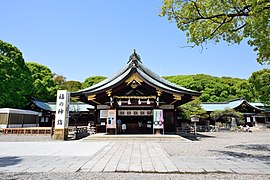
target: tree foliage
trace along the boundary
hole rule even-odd
[[[59,85],[59,89],[66,90],[70,92],[74,92],[80,90],[82,85],[81,82],[77,81],[67,81],[63,83],[64,84]]]
[[[0,107],[7,107],[20,108],[25,106],[27,102],[31,99],[33,85],[32,84],[31,73],[25,64],[22,54],[19,49],[14,46],[10,44],[0,40],[0,82],[1,80],[0,87]]]
[[[256,95],[257,99],[258,100],[265,103],[266,104],[270,104],[270,69],[262,69],[264,70],[257,71],[252,73],[251,78],[250,76],[249,81],[252,85],[253,89],[252,89],[254,94]]]
[[[208,117],[208,116],[207,112],[203,109],[201,105],[201,101],[199,99],[195,99],[197,100],[194,100],[179,107],[179,109],[181,113],[182,119],[189,120],[190,120],[192,115],[198,115],[200,119],[204,119]]]
[[[66,81],[66,77],[65,77],[62,75],[54,74],[54,77],[53,78],[56,84],[60,86],[61,85],[65,83]]]
[[[49,68],[43,65],[41,65],[37,63],[31,62],[27,62],[26,64],[30,70],[32,75],[33,82],[34,88],[34,92],[33,97],[44,100],[45,101],[55,101],[56,97],[57,86],[56,85],[53,79],[53,74]]]
[[[82,89],[87,88],[102,81],[106,79],[106,77],[102,76],[93,76],[91,77],[90,77],[86,79],[85,80],[82,84]]]
[[[266,63],[270,65],[270,26],[269,22],[270,16],[270,4],[269,0],[233,0],[231,1],[217,0],[163,0],[163,6],[160,15],[163,16],[167,16],[169,21],[174,21],[177,23],[177,27],[182,31],[186,33],[187,42],[195,44],[192,47],[200,45],[208,41],[218,42],[222,40],[227,42],[230,44],[235,43],[239,43],[246,38],[248,39],[248,44],[253,47],[257,54],[257,61],[262,64]]]
[[[190,89],[202,92],[202,96],[201,94],[200,99],[202,102],[223,102],[225,101],[243,97],[247,100],[250,101],[254,101],[256,98],[252,92],[251,89],[252,89],[252,85],[250,84],[248,80],[228,77],[222,77],[220,78],[208,75],[200,74],[196,74],[198,75],[185,75],[169,76],[165,76],[164,78],[176,84],[187,88]]]
[[[239,122],[241,123],[245,121],[241,121],[243,120],[243,114],[234,110],[235,109],[226,109],[224,110],[217,110],[210,113],[211,120],[212,119],[216,121],[217,120],[223,120],[227,125],[231,123],[232,119],[233,118],[234,118]]]

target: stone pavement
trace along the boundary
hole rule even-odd
[[[270,174],[270,164],[259,161],[244,159],[213,157],[197,157],[175,156],[170,157],[162,148],[158,142],[146,141],[129,141],[91,142],[74,141],[72,142],[1,142],[0,147],[0,172],[147,172],[170,173],[197,173],[218,172],[231,173]]]
[[[106,142],[96,142],[86,143],[75,141],[65,142],[58,141],[54,142],[0,142],[0,172],[75,172],[93,157],[96,153],[110,143]]]
[[[227,173],[248,174],[270,174],[270,164],[267,164],[261,161],[247,158],[240,159],[238,158],[231,158],[209,157],[179,157],[173,156],[175,157],[171,157],[172,160],[180,172],[191,173]]]
[[[172,172],[177,172],[178,170],[170,159],[166,152],[162,150],[159,144],[154,142],[115,142],[111,143],[92,159],[85,164],[79,171],[102,172],[167,172],[165,173]]]

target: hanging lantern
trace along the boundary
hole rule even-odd
[[[131,105],[131,101],[132,100],[128,99],[128,105]]]
[[[121,99],[117,102],[120,107],[122,104]]]
[[[113,103],[113,97],[110,97],[110,104],[112,107]]]
[[[158,96],[156,102],[157,106],[159,106],[159,98]]]
[[[138,103],[140,106],[141,104],[141,100],[139,98]]]
[[[147,100],[147,105],[151,104],[150,103],[150,100],[148,98]]]

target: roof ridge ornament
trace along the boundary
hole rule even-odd
[[[131,62],[133,66],[137,65],[138,61],[141,63],[142,63],[140,56],[136,53],[136,49],[134,49],[134,53],[130,55],[129,60],[127,64],[129,64]]]

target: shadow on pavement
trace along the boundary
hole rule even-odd
[[[0,157],[0,167],[5,167],[14,165],[19,164],[22,160],[21,158],[17,157]]]
[[[211,136],[199,133],[198,133],[195,135],[191,133],[181,133],[179,134],[182,138],[183,137],[192,141],[199,141],[206,138],[216,138],[215,136]]]
[[[230,149],[228,150],[219,151],[221,150],[215,150],[215,152],[221,153],[221,154],[236,158],[238,158],[242,160],[248,160],[246,161],[253,160],[258,160],[263,162],[268,165],[270,165],[270,145],[268,144],[248,144],[244,145],[238,145],[228,146],[224,148],[226,149]]]
[[[228,146],[225,148],[234,149],[236,148],[241,149],[249,150],[258,151],[265,151],[269,153],[270,151],[270,145],[268,144],[248,144],[244,145],[238,145]]]

